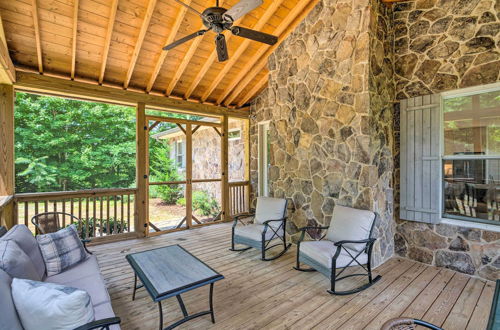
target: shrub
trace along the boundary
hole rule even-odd
[[[93,217],[86,219],[82,219],[79,221],[75,221],[74,224],[76,225],[81,238],[94,237],[94,226],[96,234],[99,234],[101,231],[101,219],[95,219]],[[121,220],[116,220],[112,217],[110,217],[109,222],[109,233],[108,230],[108,219],[102,219],[102,233],[107,235],[114,234],[123,233],[128,230],[128,226],[125,220],[122,227]],[[87,221],[88,223],[88,236],[86,235],[87,227]],[[114,229],[116,224],[116,230]]]
[[[219,212],[219,205],[216,199],[211,197],[210,194],[205,191],[194,191],[192,196],[193,199],[192,204],[193,210],[198,211],[200,215],[207,216],[216,216]],[[177,199],[177,205],[186,206],[186,201],[184,197]]]
[[[162,182],[169,181],[177,181],[181,179],[177,172],[177,168],[174,163],[169,157],[169,145],[165,142],[152,139],[150,142],[150,170],[151,174],[150,181],[158,181]],[[182,195],[182,187],[179,185],[156,185],[150,192],[153,198],[158,197],[162,199],[162,201],[168,204],[174,204]]]

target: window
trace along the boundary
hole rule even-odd
[[[258,190],[259,196],[269,196],[269,183],[268,176],[270,165],[270,153],[269,130],[269,122],[265,122],[258,125]]]
[[[240,140],[241,138],[241,129],[230,129],[228,133],[228,140]]]
[[[183,168],[185,167],[184,156],[184,141],[182,140],[177,140],[175,144],[176,148],[175,146],[176,153],[175,155],[176,159],[176,163],[179,168]]]
[[[442,142],[443,213],[444,217],[499,224],[500,218],[500,87],[497,83],[496,86],[465,92],[444,93],[442,101]]]

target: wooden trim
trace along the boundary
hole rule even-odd
[[[99,84],[103,84],[104,75],[106,67],[111,41],[116,14],[118,6],[118,0],[113,0],[111,6],[111,10],[106,32],[105,45],[103,50],[103,54],[102,58],[101,65],[98,82]]]
[[[177,124],[188,124],[205,126],[214,127],[222,127],[222,123],[207,122],[177,118],[164,117],[158,116],[152,116],[146,115],[146,120],[150,121],[150,120],[166,122],[169,122]]]
[[[148,130],[151,131],[158,125],[162,122],[159,121],[155,121],[151,126],[149,126]]]
[[[105,188],[106,189],[92,189],[73,191],[44,192],[38,193],[27,193],[15,194],[14,196],[17,202],[35,201],[44,200],[53,200],[67,198],[82,198],[98,196],[112,196],[126,194],[136,194],[136,188],[113,188],[109,189]]]
[[[12,200],[13,202],[14,197],[15,196],[11,195],[9,196],[1,196],[0,199],[0,211],[2,211]]]
[[[185,180],[183,181],[168,181],[150,182],[147,184],[151,185],[163,185],[180,184],[187,184],[187,181]]]
[[[72,46],[72,50],[71,71],[71,79],[74,79],[75,75],[76,57],[76,52],[78,25],[78,18],[79,4],[79,0],[74,0],[73,22]]]
[[[168,34],[163,44],[167,45],[173,42],[184,19],[185,15],[187,11],[187,8],[179,4],[180,7],[178,12],[176,18],[175,22]],[[155,67],[146,87],[146,91],[149,92],[151,91],[162,66],[167,56],[168,52],[162,49],[160,54],[156,62]],[[183,1],[186,5],[190,5],[192,0],[186,0],[188,1]]]
[[[223,221],[227,221],[230,219],[229,198],[229,178],[228,151],[229,147],[228,138],[228,116],[222,116],[221,121],[223,125],[222,127],[221,154],[221,190],[221,203],[223,213],[222,218]]]
[[[254,96],[258,94],[265,86],[268,82],[268,73],[266,72],[259,81],[257,81],[253,87],[246,93],[238,103],[238,107],[240,107],[246,103]]]
[[[192,184],[192,125],[193,124],[189,123],[186,126],[186,170],[186,179],[187,183],[185,189],[186,211],[186,225],[188,229],[192,227],[193,214],[192,205],[192,191],[193,193]]]
[[[265,55],[273,53],[276,48],[280,45],[317,4],[319,0],[300,0],[297,4],[275,30],[272,34],[279,35],[278,41],[274,46],[261,45],[257,52],[253,55],[254,59],[246,63],[245,65],[235,78],[231,81],[222,94],[218,99],[216,103],[221,104],[225,98],[224,104],[230,104],[233,99],[240,93],[247,84],[242,83],[242,81],[249,81],[256,76],[251,77],[251,79],[246,79],[251,71],[255,71],[259,72],[267,63],[267,56],[264,61]],[[256,66],[260,66],[258,70],[254,70]],[[229,94],[230,96],[226,99]]]
[[[149,232],[147,224],[148,224],[148,193],[149,181],[148,177],[149,173],[148,146],[148,137],[149,133],[147,129],[147,123],[145,113],[145,103],[138,103],[136,109],[136,182],[137,186],[136,199],[136,204],[135,202],[137,216],[135,220],[135,231],[141,236],[147,236]]]
[[[14,195],[14,184],[15,180],[14,169],[14,89],[12,85],[0,84],[0,196]]]
[[[216,78],[212,82],[203,95],[201,99],[204,102],[211,94],[230,70],[232,69],[235,63],[237,63],[240,57],[247,49],[250,44],[250,39],[245,39],[239,46],[237,50],[232,54],[230,59],[225,64],[222,70],[220,70]],[[283,2],[285,0],[276,0],[271,3],[264,13],[259,19],[252,29],[260,31],[271,18],[276,11]]]
[[[216,132],[219,136],[222,136],[221,132],[215,127],[213,127]]]
[[[193,81],[184,95],[184,98],[188,99],[194,91],[211,66],[214,62],[216,58],[217,54],[215,49],[210,55],[205,62],[205,63],[196,76]],[[226,38],[226,43],[228,42],[231,36],[232,35],[228,35]]]
[[[38,69],[39,73],[43,73],[43,63],[42,52],[41,41],[39,23],[38,11],[37,0],[32,0],[32,13],[34,28],[35,34],[35,38],[37,53],[38,65]]]
[[[16,78],[14,65],[10,57],[7,44],[2,22],[2,18],[0,15],[0,84],[12,84]]]
[[[123,105],[134,106],[138,103],[142,103],[146,104],[148,108],[169,111],[207,116],[215,116],[225,114],[231,117],[242,118],[248,118],[248,109],[231,109],[210,105],[202,104],[160,96],[126,90],[105,86],[94,85],[87,83],[78,81],[74,81],[32,73],[17,71],[17,80],[15,86],[16,90],[60,96],[65,97],[74,97],[89,100],[103,102],[110,102]]]
[[[186,130],[180,125],[182,124],[177,123],[176,124],[181,131],[185,134],[186,134]]]
[[[134,49],[127,73],[125,79],[124,84],[124,88],[127,89],[129,85],[140,51],[147,31],[157,2],[157,0],[149,0],[147,10],[143,20],[138,38],[135,43]]]

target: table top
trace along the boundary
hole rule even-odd
[[[225,277],[214,270],[179,245],[173,245],[164,247],[136,253],[128,254],[126,258],[145,287],[154,301],[159,301],[216,281],[223,279]]]

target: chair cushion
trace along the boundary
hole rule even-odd
[[[375,213],[371,211],[356,209],[344,206],[336,205],[334,208],[332,219],[326,237],[330,241],[336,242],[344,240],[362,240],[370,238],[370,231],[375,218]],[[360,251],[366,246],[363,244],[348,244],[344,245],[355,251]]]
[[[45,264],[37,241],[27,226],[23,225],[16,225],[6,233],[0,240],[11,240],[15,241],[20,248],[25,252],[32,261],[35,267],[37,272],[40,279],[45,275]]]
[[[48,282],[76,288],[85,291],[90,295],[93,305],[95,306],[100,304],[109,302],[110,298],[106,288],[104,280],[99,270],[98,264],[95,256],[89,256],[86,260],[70,268],[59,274],[47,277],[45,281]]]
[[[86,259],[87,258],[87,254],[77,232],[75,225],[71,225],[56,232],[37,236],[36,238],[39,244],[46,267],[47,276],[57,275],[66,269]]]
[[[71,330],[94,320],[94,309],[91,303],[91,299],[87,292],[71,287],[50,283],[27,280],[14,278],[12,282],[12,296],[23,326],[24,330]]]
[[[263,224],[265,221],[270,220],[282,219],[286,213],[286,199],[266,197],[258,197],[257,202],[255,217],[255,224]],[[270,223],[270,225],[276,226],[280,223]]]
[[[326,240],[319,241],[305,241],[300,244],[300,254],[303,254],[330,269],[332,268],[332,258],[335,253],[337,248],[332,241]],[[346,266],[353,258],[343,249],[337,259],[336,264],[336,268],[342,268]],[[357,259],[360,264],[366,264],[368,259],[367,253],[362,253]],[[360,252],[353,251],[349,249],[350,253],[355,256]],[[349,266],[356,266],[358,265],[355,261]]]
[[[37,271],[35,266],[32,261],[24,251],[19,247],[15,241],[11,240],[0,240],[0,269],[6,272],[9,276],[14,277],[25,279],[35,280],[39,281],[42,279]]]
[[[0,329],[5,330],[23,330],[21,323],[16,310],[12,296],[11,289],[11,284],[12,280],[10,276],[6,273],[0,269],[0,302],[1,310],[0,325]]]
[[[251,224],[247,225],[235,226],[235,235],[236,235],[250,239],[254,241],[262,241],[262,233],[265,226],[261,224]],[[265,239],[269,240],[274,236],[274,231],[270,228],[267,229]],[[283,236],[283,230],[281,229],[277,231],[277,232],[280,237]]]

